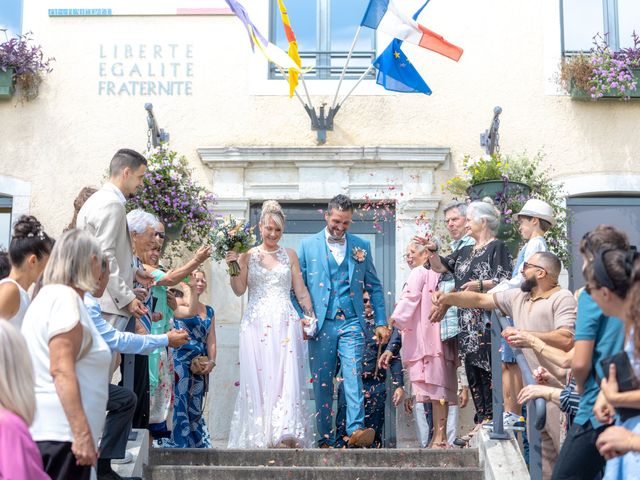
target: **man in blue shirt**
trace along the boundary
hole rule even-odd
[[[186,331],[173,330],[163,335],[141,335],[117,330],[104,319],[98,299],[104,294],[109,278],[109,264],[103,260],[101,276],[97,287],[93,294],[86,292],[84,298],[85,306],[98,331],[112,351],[116,353],[147,354],[157,348],[162,347],[178,347],[188,342],[188,335]],[[120,459],[125,457],[128,438],[132,427],[132,421],[137,399],[133,392],[121,386],[109,384],[109,393],[107,405],[107,415],[100,445],[100,457],[98,461],[98,480],[119,480],[123,478],[111,469],[111,459]]]

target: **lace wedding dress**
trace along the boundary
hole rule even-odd
[[[290,294],[292,286],[290,262],[286,249],[281,247],[275,252],[266,252],[256,248],[250,255],[248,266],[248,304],[240,325],[239,355],[240,363],[240,385],[233,416],[228,444],[228,448],[310,447],[313,443],[311,425],[313,420],[308,413],[308,397],[305,379],[305,367],[307,360],[307,346],[302,337],[302,329],[298,314],[291,303]]]

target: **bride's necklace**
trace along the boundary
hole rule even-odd
[[[272,250],[267,250],[262,243],[259,247],[260,250],[265,253],[275,253],[280,250],[280,249],[279,245],[276,249]]]

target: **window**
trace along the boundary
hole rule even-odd
[[[612,49],[617,50],[628,47],[633,45],[632,34],[634,30],[640,35],[640,2],[636,0],[561,0],[562,42],[562,48],[564,53],[587,51],[593,46],[593,39],[596,34],[606,36],[607,42]]]
[[[2,8],[0,8],[0,29],[5,30],[8,38],[22,33],[22,14],[23,0],[2,0]],[[4,35],[0,33],[0,43],[5,41]]]
[[[9,245],[11,238],[12,228],[11,230],[12,212],[12,198],[10,197],[0,195],[0,250],[8,250]]]
[[[339,78],[355,34],[368,4],[368,0],[284,0],[297,41],[303,67],[313,69],[305,74],[305,78],[322,79]],[[367,27],[361,30],[344,78],[358,78],[370,65],[375,58],[375,32]],[[271,41],[286,51],[288,50],[288,43],[284,31],[277,0],[271,0]],[[279,78],[281,74],[277,67],[270,65],[270,78]]]
[[[638,245],[640,240],[640,197],[624,196],[592,196],[588,197],[567,197],[567,207],[569,211],[569,235],[572,260],[571,264],[568,268],[569,272],[569,287],[574,290],[585,285],[582,270],[583,261],[579,249],[581,240],[585,233],[597,227],[606,219],[606,223],[627,232],[631,244]]]

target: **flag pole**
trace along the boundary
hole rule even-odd
[[[278,68],[282,75],[284,80],[288,83],[289,82],[288,77],[282,67],[274,63],[274,65]],[[300,96],[296,90],[294,90],[294,93],[302,105],[302,106],[306,108],[307,106]],[[309,100],[310,102],[310,97]]]
[[[357,30],[353,39],[351,47],[349,51],[344,65],[341,74],[337,88],[334,98],[333,103],[331,109],[335,109],[337,102],[337,100],[342,82],[347,68],[358,38],[362,28],[362,25],[360,25]]]
[[[309,103],[309,105],[313,110],[314,108],[314,107],[311,100],[304,77],[304,75],[301,71],[300,75],[299,75],[304,89]]]
[[[341,107],[344,103],[350,96],[356,88],[362,81],[367,74],[372,70],[373,66],[373,64],[372,63],[359,78],[355,85],[354,85],[348,93],[338,104]]]

